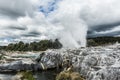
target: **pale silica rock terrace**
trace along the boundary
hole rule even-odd
[[[120,44],[113,44],[115,45],[101,46],[95,47],[91,47],[75,49],[67,49],[53,50],[49,50],[42,52],[7,52],[1,51],[1,54],[0,59],[1,57],[0,64],[0,72],[8,72],[17,71],[28,70],[33,71],[44,70],[57,68],[63,64],[65,60],[69,60],[70,62],[73,66],[75,71],[79,72],[80,74],[86,78],[86,80],[119,80],[120,78]]]

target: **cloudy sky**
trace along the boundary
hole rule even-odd
[[[12,42],[14,43],[20,41],[29,42],[34,41],[38,41],[42,39],[53,39],[57,38],[61,39],[61,43],[65,43],[69,41],[67,40],[72,40],[68,42],[70,43],[76,44],[76,46],[78,46],[76,42],[81,41],[82,45],[85,45],[85,40],[84,40],[86,36],[92,37],[103,36],[120,36],[120,0],[0,0],[0,45],[7,45],[7,44]]]

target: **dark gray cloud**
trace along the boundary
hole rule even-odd
[[[93,32],[88,34],[88,37],[96,37],[109,36],[113,36],[120,35],[120,31],[114,31],[116,32],[102,34],[96,33]]]
[[[116,29],[116,31],[105,34],[95,34],[101,32],[102,31],[103,32],[104,31],[108,31],[108,32],[113,29],[117,26],[120,26],[120,22],[116,22],[118,23],[106,24],[104,24],[104,23],[100,25],[94,26],[88,30],[88,37],[93,37],[106,36],[113,36],[120,35],[120,30],[119,27],[117,31]],[[118,30],[119,30],[119,31],[118,32]],[[97,33],[95,33],[95,32],[96,32]]]
[[[0,0],[0,15],[8,17],[14,19],[12,18],[17,18],[23,16],[25,16],[27,14],[32,16],[33,14],[33,10],[34,12],[33,8],[34,10],[32,3],[31,4],[30,0]]]
[[[107,24],[104,23],[96,26],[92,26],[94,27],[90,29],[93,31],[97,31],[98,32],[103,31],[110,30],[115,27],[120,25],[120,22],[115,23],[117,22],[113,23]]]
[[[22,34],[23,37],[34,37],[32,36],[36,37],[39,37],[40,36],[40,32],[32,31],[25,34]]]
[[[16,26],[15,25],[11,26],[10,26],[5,29],[17,30],[27,30],[27,27],[22,26],[21,28],[21,26],[17,26],[16,24]]]
[[[25,16],[25,12],[24,14],[22,13],[20,13],[16,11],[7,10],[3,9],[0,9],[0,13],[2,16],[6,16],[14,19],[15,18],[17,18],[21,16]]]

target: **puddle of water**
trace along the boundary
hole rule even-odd
[[[56,75],[61,71],[51,70],[47,70],[49,71],[45,71],[35,72],[33,73],[36,80],[55,80]],[[4,73],[6,74],[1,73],[0,76],[0,80],[11,80],[12,77],[15,76],[15,73]]]

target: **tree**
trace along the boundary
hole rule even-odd
[[[18,51],[44,51],[48,49],[58,49],[62,47],[62,45],[57,38],[55,41],[49,40],[42,40],[38,42],[25,43],[21,41],[18,43],[14,44],[10,44],[7,46],[5,46],[5,49],[4,47],[0,47],[0,50],[4,49],[2,50]]]

